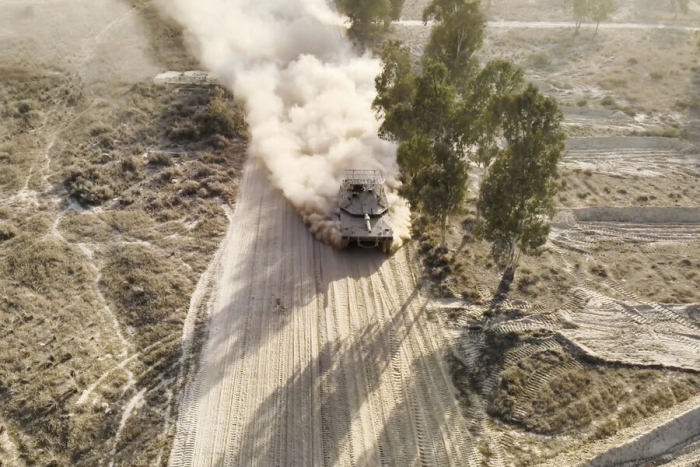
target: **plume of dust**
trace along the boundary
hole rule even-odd
[[[204,2],[193,0],[160,0],[161,8],[182,25],[190,45],[203,64],[245,102],[251,137],[250,154],[263,162],[271,181],[300,213],[314,235],[326,243],[339,246],[341,239],[337,214],[339,187],[346,169],[379,169],[385,177],[388,193],[390,221],[395,233],[395,247],[410,237],[410,214],[406,201],[395,192],[399,188],[396,146],[377,137],[379,124],[370,106],[375,96],[374,79],[381,69],[380,61],[368,55],[358,56],[341,33],[345,19],[329,8],[325,0],[211,0]]]

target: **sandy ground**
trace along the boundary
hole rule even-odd
[[[485,412],[488,396],[500,385],[498,369],[490,372],[481,394],[470,394],[467,408],[458,406],[444,357],[451,346],[437,317],[443,310],[418,289],[412,249],[404,249],[389,259],[370,251],[337,252],[313,240],[295,212],[268,186],[264,173],[252,162],[248,167],[221,256],[210,268],[218,272],[210,298],[209,333],[199,365],[183,396],[170,465],[480,465],[520,465],[523,459],[566,459],[565,465],[587,462],[614,448],[628,458],[641,452],[632,440],[640,436],[655,440],[657,435],[673,445],[688,442],[687,433],[674,429],[654,433],[697,406],[697,398],[640,423],[592,448],[589,443],[596,425],[577,436],[538,437],[491,421]],[[698,226],[632,224],[616,225],[576,221],[555,227],[548,248],[577,284],[564,303],[504,302],[498,306],[521,317],[493,325],[495,334],[544,333],[508,351],[503,363],[505,369],[538,354],[575,347],[579,355],[608,364],[698,371],[698,324],[692,318],[693,305],[675,306],[649,300],[640,289],[660,282],[633,263],[625,274],[629,281],[587,279],[575,263],[588,268],[614,248],[638,249],[644,254],[698,261]],[[573,198],[566,207],[629,205],[646,196],[645,206],[695,206],[698,157],[673,138],[618,138],[655,127],[659,122],[643,115],[631,116],[619,110],[574,107],[579,97],[598,98],[606,96],[538,82],[548,94],[567,99],[567,126],[572,134],[617,137],[573,139],[562,168],[580,178],[581,190],[591,190],[592,196]],[[553,383],[585,370],[575,359],[555,371],[535,373],[514,410],[516,423],[533,414],[538,394]],[[468,339],[454,354],[469,368],[479,368],[483,342]],[[558,29],[569,24],[541,22],[536,24],[493,22],[502,31],[527,27]],[[419,57],[429,28],[404,28],[411,31],[413,53]],[[693,295],[684,294],[682,277],[666,288],[668,297],[692,302]],[[657,26],[642,24],[613,24],[602,29],[643,30]],[[413,2],[408,2],[406,19],[417,19]],[[622,185],[636,187],[623,194],[617,190]],[[572,193],[580,181],[571,175]],[[687,187],[671,198],[676,185]],[[683,264],[672,273],[686,274]]]
[[[336,251],[313,239],[295,211],[268,185],[264,171],[252,161],[247,167],[222,258],[223,269],[216,289],[208,336],[197,375],[188,386],[178,420],[177,433],[170,459],[170,466],[219,465],[472,465],[478,458],[455,398],[444,360],[447,345],[437,324],[427,319],[426,298],[418,288],[408,247],[388,258],[375,251]]]

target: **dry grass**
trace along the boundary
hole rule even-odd
[[[537,434],[556,435],[574,434],[582,430],[592,429],[591,435],[596,438],[609,436],[659,411],[683,402],[700,391],[700,379],[697,375],[656,370],[642,370],[589,365],[585,364],[578,368],[561,371],[561,367],[573,361],[575,357],[560,351],[546,351],[525,359],[501,372],[498,387],[491,396],[489,403],[489,413],[500,420]],[[534,398],[530,399],[526,389],[535,373],[546,374],[557,370],[558,375],[538,389]],[[525,408],[527,416],[517,415],[513,409],[524,400],[528,401]]]
[[[184,276],[180,274],[172,261],[166,256],[147,244],[126,244],[110,248],[106,253],[108,259],[103,269],[100,284],[104,291],[105,297],[112,303],[120,321],[126,329],[131,329],[138,347],[143,348],[169,335],[178,331],[193,284]]]
[[[671,131],[678,122],[672,112],[681,113],[687,111],[688,98],[693,92],[691,87],[692,69],[697,60],[692,33],[667,30],[601,30],[596,38],[584,36],[573,37],[571,31],[564,29],[543,30],[521,29],[504,30],[494,29],[489,31],[485,51],[487,58],[506,58],[531,71],[532,75],[560,89],[556,93],[563,105],[576,106],[584,98],[588,107],[621,110],[632,116],[643,114],[655,115],[662,112],[660,123],[666,125],[666,131]]]
[[[697,178],[688,173],[680,171],[665,174],[661,177],[638,176],[629,174],[606,173],[593,169],[584,170],[580,169],[562,168],[561,170],[564,187],[560,192],[557,199],[560,205],[564,207],[613,206],[695,206],[700,198],[700,186],[697,182]],[[664,170],[650,165],[644,168],[650,170]]]
[[[148,80],[136,81],[107,73],[95,80],[92,69],[81,75],[60,67],[71,60],[48,63],[30,47],[17,51],[0,50],[0,195],[0,369],[0,409],[3,425],[18,448],[21,465],[90,466],[108,463],[112,449],[116,450],[115,465],[142,465],[166,462],[173,426],[166,423],[175,409],[181,326],[195,285],[225,231],[227,222],[221,204],[233,201],[246,150],[246,130],[241,109],[230,94],[216,88],[192,89],[155,88]],[[197,63],[184,51],[182,35],[148,8],[138,10],[152,37],[149,49],[159,68],[197,69]],[[127,405],[143,390],[143,403],[136,406],[120,434],[116,433]],[[156,155],[160,149],[175,150],[170,156]],[[85,66],[101,66],[110,61],[100,59]]]

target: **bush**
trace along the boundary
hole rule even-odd
[[[617,105],[615,99],[610,96],[606,96],[601,100],[601,104],[606,107],[616,107]]]
[[[13,224],[6,222],[0,222],[0,242],[2,242],[13,238],[17,236],[18,232],[17,228]]]
[[[530,65],[535,68],[548,68],[551,63],[551,61],[547,54],[543,52],[538,52],[530,55]]]
[[[591,265],[590,269],[591,273],[603,278],[607,278],[608,276],[607,270],[602,265],[598,264],[593,264],[595,265]]]
[[[167,153],[161,152],[152,152],[154,153],[149,153],[148,158],[148,164],[155,166],[173,166],[173,159],[171,155]]]
[[[103,176],[99,167],[95,166],[88,166],[81,168],[73,169],[69,171],[64,183],[70,197],[72,197],[80,204],[85,207],[100,205],[114,196],[114,193],[107,180]]]

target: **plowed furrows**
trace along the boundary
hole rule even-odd
[[[449,388],[451,388],[451,380],[447,372],[443,358],[445,350],[444,343],[437,341],[441,331],[432,328],[432,324],[417,314],[423,313],[426,303],[424,299],[419,306],[410,307],[412,321],[424,320],[415,329],[411,336],[417,343],[421,353],[425,357],[418,360],[423,366],[423,375],[419,380],[427,385],[424,393],[426,407],[437,405],[440,409],[437,413],[433,411],[433,415],[437,418],[438,430],[435,434],[441,433],[443,446],[436,446],[438,453],[443,449],[446,456],[445,462],[450,465],[459,460],[464,452],[466,452],[469,434],[465,426],[453,395]],[[406,275],[394,274],[398,282]],[[409,264],[407,256],[404,259],[405,265]],[[402,287],[397,287],[399,291],[406,290]],[[432,387],[428,386],[428,383],[432,383]],[[408,250],[404,253],[408,255]]]
[[[236,423],[229,424],[230,430],[225,439],[224,465],[228,467],[240,465],[238,461],[256,459],[257,449],[264,450],[264,442],[260,438],[261,433],[255,425],[255,417],[250,414],[261,406],[264,399],[264,392],[267,388],[266,382],[265,365],[269,357],[261,357],[267,346],[264,340],[268,326],[268,295],[262,292],[268,290],[270,275],[269,271],[261,270],[248,278],[243,278],[249,290],[248,299],[239,305],[241,312],[247,313],[250,317],[244,336],[240,359],[232,365],[238,366],[238,361],[243,363],[243,371],[239,377],[245,381],[234,393],[238,395],[237,401],[232,409]],[[256,259],[260,265],[272,264],[270,260],[274,257],[273,247],[274,237],[270,230],[259,233],[255,240]],[[263,196],[259,225],[269,225],[269,219],[274,219],[274,201]],[[262,442],[263,446],[258,446],[258,442]]]

